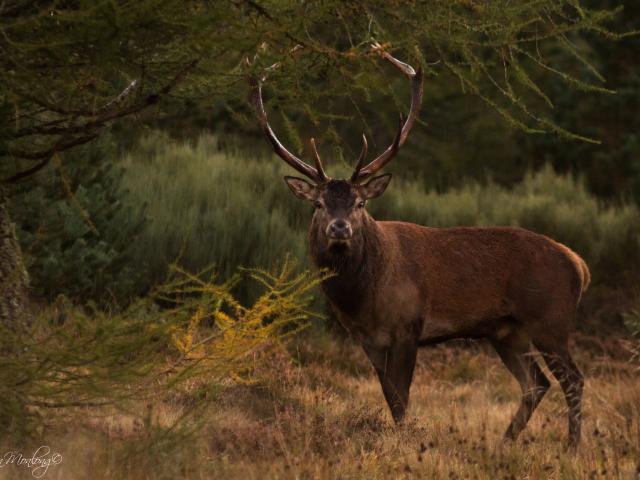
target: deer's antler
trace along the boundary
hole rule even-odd
[[[323,183],[329,180],[325,173],[313,139],[311,139],[312,153],[314,157],[315,168],[309,165],[287,150],[278,139],[272,129],[268,122],[262,98],[262,83],[267,76],[260,78],[253,77],[248,80],[251,87],[250,100],[256,111],[260,125],[267,138],[271,144],[274,150],[282,159],[299,172],[318,183]],[[279,67],[280,61],[265,69],[268,71]],[[292,50],[291,54],[302,47],[299,45]]]
[[[419,114],[423,95],[423,77],[421,67],[416,71],[409,65],[397,59],[384,50],[380,44],[374,42],[372,49],[388,60],[402,72],[411,79],[412,89],[411,105],[409,114],[404,124],[401,115],[398,131],[393,143],[379,156],[372,161],[367,166],[362,166],[363,160],[362,155],[351,178],[352,182],[359,182],[371,176],[383,168],[396,154],[405,142],[414,123]]]

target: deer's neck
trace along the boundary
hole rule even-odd
[[[364,226],[355,234],[348,247],[343,245],[330,246],[324,234],[312,225],[309,234],[310,253],[315,264],[320,268],[326,268],[336,274],[322,283],[323,290],[333,304],[346,315],[355,316],[364,306],[375,290],[376,282],[384,268],[384,252],[382,248],[381,231],[375,220],[370,217]]]

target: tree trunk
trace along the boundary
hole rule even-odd
[[[28,275],[22,260],[22,254],[15,233],[15,226],[11,223],[8,205],[8,201],[4,191],[0,185],[0,323],[10,328],[19,327],[27,313],[28,291]]]

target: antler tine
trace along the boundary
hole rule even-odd
[[[353,181],[360,181],[374,174],[383,168],[396,154],[405,142],[419,114],[423,95],[423,76],[421,67],[416,71],[409,65],[397,59],[382,49],[382,48],[377,42],[372,45],[373,50],[379,53],[411,79],[412,85],[412,94],[410,110],[406,122],[402,125],[402,120],[397,134],[392,145],[386,149],[383,153],[372,161],[365,167],[359,170]]]
[[[364,168],[361,169],[355,181],[360,181],[374,174],[384,167],[396,154],[399,150],[402,144],[402,135],[405,124],[403,114],[399,114],[398,128],[392,144],[378,157],[371,162]]]
[[[314,146],[313,150],[316,157],[316,169],[310,166],[294,155],[283,146],[276,136],[268,122],[262,98],[262,82],[266,77],[259,78],[251,77],[249,83],[251,87],[250,100],[256,111],[260,126],[273,148],[275,153],[300,173],[319,183],[325,182],[327,179]],[[279,64],[277,63],[268,68],[271,69],[277,68]],[[301,47],[297,46],[291,51],[294,52]]]
[[[319,155],[316,146],[314,137],[310,139],[311,148],[314,160],[316,170],[322,182],[326,182],[329,179],[325,172]]]
[[[368,145],[366,137],[364,133],[362,135],[363,143],[363,147],[354,171],[350,180],[354,183],[356,181],[364,163],[368,152]]]

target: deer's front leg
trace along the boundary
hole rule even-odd
[[[376,371],[380,381],[384,395],[394,420],[397,424],[403,420],[408,403],[409,393],[416,361],[417,349],[417,343],[408,339],[403,341],[394,341],[390,347],[382,348],[378,347],[364,346],[365,351]]]

